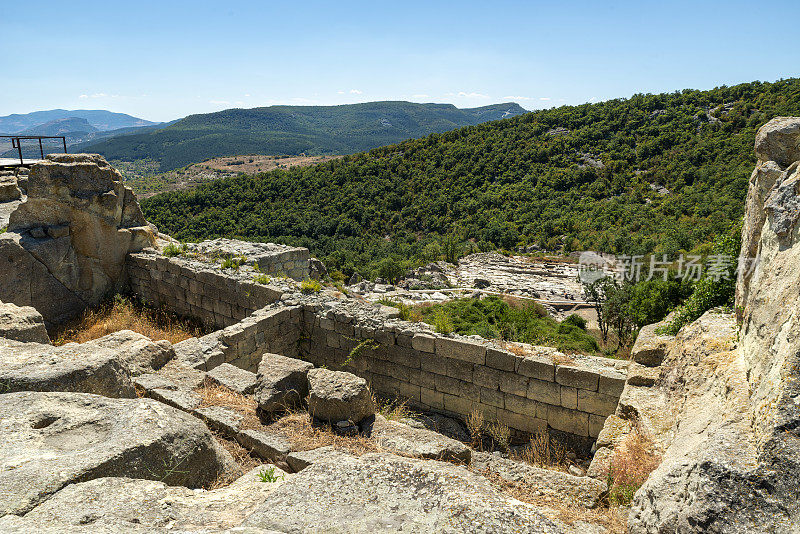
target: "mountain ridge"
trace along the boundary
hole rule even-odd
[[[451,104],[422,104],[400,101],[380,101],[332,106],[290,106],[286,105],[252,108],[234,108],[212,113],[190,115],[156,131],[113,138],[97,143],[85,143],[76,148],[84,151],[100,153],[107,158],[128,161],[150,158],[160,162],[162,172],[214,157],[242,154],[318,155],[351,154],[409,139],[502,118],[506,116],[523,114],[528,111],[513,102],[461,109]]]

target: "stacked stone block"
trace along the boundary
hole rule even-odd
[[[614,412],[625,381],[625,375],[599,358],[582,358],[576,362],[550,348],[531,355],[517,355],[485,340],[441,335],[409,329],[409,323],[397,321],[378,328],[362,324],[354,317],[330,311],[322,315],[306,308],[304,315],[304,338],[301,344],[301,357],[317,365],[335,369],[343,368],[367,379],[377,393],[406,398],[419,407],[450,413],[463,419],[476,409],[484,413],[485,419],[503,422],[516,431],[532,433],[548,427],[580,437],[593,438],[599,434],[606,417]]]
[[[196,318],[211,328],[223,328],[234,324],[267,305],[279,299],[281,295],[279,291],[254,282],[243,280],[210,267],[200,267],[195,263],[176,258],[170,258],[150,253],[128,254],[127,264],[128,278],[131,291],[144,302],[154,306],[163,306],[180,315]]]

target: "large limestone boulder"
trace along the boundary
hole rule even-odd
[[[124,185],[121,175],[100,156],[85,154],[49,155],[47,160],[34,166],[29,175],[27,199],[9,216],[8,233],[18,236],[7,240],[0,249],[16,246],[18,251],[5,251],[5,255],[29,255],[27,259],[0,273],[0,299],[22,305],[33,305],[50,322],[60,322],[76,312],[74,308],[96,304],[104,297],[120,288],[124,282],[123,270],[125,255],[154,245],[156,232],[144,219],[134,193]],[[54,295],[32,290],[27,298],[22,298],[16,289],[6,286],[15,278],[38,277],[36,270],[24,271],[25,263],[38,263],[54,279],[81,304],[72,301],[47,305]]]
[[[340,421],[350,421],[358,423],[367,417],[376,414],[376,407],[369,389],[365,380],[350,373],[325,369],[313,369],[308,372],[309,390],[308,411],[316,418],[332,423],[336,423]]]
[[[13,304],[0,302],[0,338],[4,338],[24,342],[32,342],[49,344],[50,340],[41,314],[32,307],[28,306],[17,306]]]
[[[486,479],[463,468],[442,462],[404,458],[384,453],[357,457],[340,456],[325,459],[306,468],[270,493],[264,503],[244,521],[243,526],[270,529],[281,532],[374,533],[425,533],[430,532],[511,533],[524,532],[551,533],[562,532],[556,525],[536,512],[534,508],[499,493]]]
[[[308,381],[307,374],[314,366],[310,363],[300,360],[270,353],[265,353],[259,365],[255,393],[259,416],[268,419],[274,414],[301,403],[308,393]]]
[[[257,467],[228,486],[204,492],[198,492],[185,487],[171,486],[159,481],[124,478],[102,478],[69,485],[22,517],[11,515],[0,518],[0,532],[11,532],[91,532],[161,533],[172,532],[219,532],[236,527],[265,500],[267,496],[286,480],[286,474],[275,468],[273,472],[277,480],[273,482],[263,481],[258,476],[264,467]]]
[[[7,514],[24,514],[68,484],[106,477],[140,478],[196,488],[211,484],[219,477],[233,474],[238,470],[230,455],[220,447],[203,423],[190,415],[150,399],[111,399],[95,395],[75,393],[25,393],[0,394],[0,483],[0,516]]]
[[[92,343],[80,344],[73,343],[57,347],[36,343],[24,343],[0,338],[0,392],[7,393],[21,391],[57,391],[91,393],[108,397],[123,398],[132,398],[136,396],[129,374],[122,364],[117,353],[111,350],[102,348]]]

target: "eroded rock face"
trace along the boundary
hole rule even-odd
[[[121,330],[91,341],[85,344],[108,350],[115,353],[126,370],[133,376],[152,372],[160,369],[175,357],[175,353],[171,343],[165,340],[155,341],[141,334],[128,330]]]
[[[13,304],[0,302],[0,338],[4,338],[24,342],[31,342],[49,344],[50,340],[41,314],[32,307],[28,306],[17,306]]]
[[[800,531],[800,505],[795,495],[800,484],[800,299],[800,229],[798,225],[798,160],[800,156],[800,118],[778,117],[763,127],[756,137],[756,153],[759,160],[750,182],[743,235],[743,256],[759,256],[752,269],[740,270],[737,285],[736,305],[742,324],[738,329],[731,316],[710,312],[681,330],[659,370],[659,375],[650,390],[668,402],[649,407],[644,402],[626,402],[630,379],[619,405],[637,407],[646,415],[661,411],[673,423],[652,434],[664,452],[662,462],[635,495],[628,522],[630,532],[705,532],[726,533],[765,532],[794,533]]]
[[[462,443],[439,433],[423,428],[415,428],[399,422],[389,420],[378,414],[367,432],[379,445],[389,450],[417,457],[450,461],[469,463],[472,456],[470,449]]]
[[[557,526],[536,512],[533,507],[510,499],[493,488],[488,481],[464,468],[441,462],[403,458],[389,454],[369,454],[357,458],[344,456],[325,459],[308,467],[274,490],[260,507],[244,522],[242,526],[271,529],[283,532],[311,532],[321,528],[330,533],[394,533],[399,531],[413,533],[443,532],[500,533],[524,532],[551,533],[561,532]]]
[[[124,186],[121,175],[100,156],[85,154],[49,155],[47,160],[34,166],[29,175],[27,199],[10,215],[7,236],[3,234],[0,246],[0,261],[7,269],[0,270],[0,299],[20,305],[33,305],[50,323],[61,323],[84,307],[96,304],[104,297],[120,288],[124,281],[123,271],[125,255],[155,244],[155,229],[146,223],[133,191]],[[14,287],[20,278],[28,280],[27,287]],[[53,298],[68,293],[72,298]],[[52,286],[54,291],[45,291]]]
[[[218,476],[235,474],[238,469],[229,454],[220,447],[205,426],[198,419],[151,399],[113,399],[82,393],[25,393],[0,394],[0,491],[0,515],[25,513],[68,484],[104,477],[127,477],[161,481],[167,484],[199,487],[212,483]]]

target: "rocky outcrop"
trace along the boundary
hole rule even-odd
[[[472,456],[471,451],[467,446],[460,442],[428,429],[415,428],[399,422],[388,420],[381,415],[377,415],[374,422],[368,429],[366,433],[379,445],[384,448],[401,454],[424,458],[458,462],[468,464]]]
[[[760,129],[756,139],[756,154],[759,159],[750,181],[743,232],[742,255],[751,260],[738,271],[736,306],[741,325],[738,329],[732,315],[710,312],[681,330],[661,364],[652,387],[632,386],[630,377],[619,402],[645,419],[660,421],[643,431],[663,453],[663,460],[633,498],[628,525],[630,532],[710,532],[723,533],[766,532],[791,533],[800,531],[800,506],[795,495],[800,483],[800,329],[800,229],[797,224],[799,206],[798,193],[800,146],[800,118],[778,117]],[[628,394],[646,388],[650,394]]]
[[[174,349],[169,341],[164,340],[154,341],[144,335],[128,330],[121,330],[91,341],[81,345],[88,347],[95,347],[113,352],[127,371],[133,376],[152,372],[160,369],[175,357]]]
[[[316,418],[332,423],[347,421],[358,423],[367,417],[375,414],[376,408],[367,384],[365,380],[352,374],[340,371],[333,371],[326,369],[313,369],[308,372],[309,390],[308,410]]]
[[[0,302],[0,338],[4,338],[17,341],[49,344],[50,340],[42,316],[35,308],[28,306],[17,306],[13,304]]]
[[[543,534],[561,532],[556,525],[536,512],[534,508],[500,494],[486,479],[464,468],[441,462],[403,458],[389,454],[370,454],[356,458],[340,456],[315,463],[276,488],[256,511],[245,520],[242,526],[275,530],[281,532],[313,532],[324,526],[325,533],[449,532],[493,533],[534,532]]]
[[[145,220],[132,189],[124,186],[122,176],[100,156],[84,154],[59,154],[33,166],[29,176],[27,200],[19,205],[9,218],[8,231],[0,236],[0,260],[6,267],[0,273],[0,299],[20,305],[33,305],[50,324],[63,322],[86,306],[94,305],[124,284],[125,255],[154,245],[156,231]]]
[[[6,202],[18,200],[22,197],[22,193],[17,184],[17,181],[13,174],[0,173],[0,202]]]
[[[205,426],[196,418],[150,399],[111,399],[95,395],[75,393],[36,393],[26,392],[0,395],[0,477],[0,516],[7,514],[24,514],[67,484],[111,476],[157,480],[167,484],[199,487],[213,483],[218,477],[232,475],[237,469],[230,455],[219,446]]]

